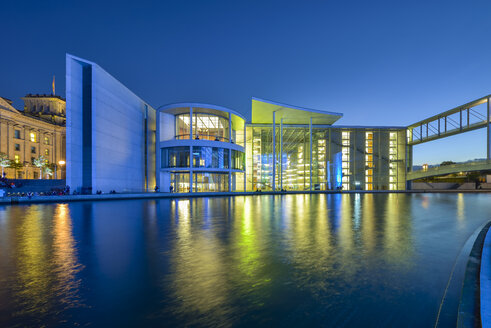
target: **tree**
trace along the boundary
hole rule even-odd
[[[440,166],[444,166],[456,164],[455,162],[451,161],[443,161],[440,165]]]
[[[4,175],[4,168],[10,167],[11,163],[11,162],[8,158],[7,154],[3,153],[0,153],[0,165],[2,169],[2,178]]]
[[[13,161],[10,161],[10,163],[9,167],[14,169],[15,175],[14,173],[14,178],[18,177],[17,176],[17,172],[23,168],[25,166],[22,163]]]
[[[46,178],[49,178],[49,176],[53,175],[53,171],[51,167],[49,166],[51,165],[46,165],[43,169],[44,173],[46,174]]]
[[[47,164],[44,156],[39,156],[38,158],[33,160],[33,165],[39,168],[40,170],[40,174],[39,179],[42,179],[43,173],[43,168],[45,168]]]

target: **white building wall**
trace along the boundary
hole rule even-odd
[[[74,189],[82,186],[82,98],[82,69],[85,64],[67,55],[66,62],[66,98],[67,102],[66,121],[66,127],[67,131],[66,140],[66,177],[67,185]]]
[[[98,190],[106,192],[114,189],[118,192],[137,191],[144,191],[146,186],[146,179],[148,179],[148,188],[153,189],[155,181],[155,170],[154,166],[155,158],[155,144],[152,139],[155,134],[155,110],[128,89],[121,83],[96,64],[67,55],[67,121],[71,119],[70,126],[67,122],[68,148],[71,154],[67,167],[71,165],[71,170],[67,171],[72,188],[80,189],[86,186],[81,183],[81,172],[90,165],[91,173],[91,185],[93,194]],[[92,138],[92,158],[89,164],[80,159],[83,148],[83,131],[89,127],[82,127],[83,97],[80,93],[81,77],[78,66],[90,65],[92,69],[91,88],[92,88],[91,107],[92,116],[90,130]],[[145,129],[145,119],[147,115],[147,129]]]

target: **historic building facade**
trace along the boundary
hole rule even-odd
[[[39,179],[40,169],[33,165],[34,159],[44,156],[54,173],[47,178],[65,178],[66,143],[65,120],[66,107],[64,98],[53,95],[28,95],[24,97],[24,111],[20,111],[12,106],[12,100],[0,97],[0,153],[6,154],[10,160],[20,164],[15,168],[5,168],[7,178],[30,179]]]

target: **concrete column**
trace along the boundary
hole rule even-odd
[[[229,132],[228,134],[229,142],[232,143],[232,126],[231,113],[229,113],[229,119],[228,117],[229,125]]]
[[[328,133],[328,137],[329,141],[327,147],[328,145],[328,163],[332,163],[327,166],[328,173],[329,172],[327,175],[328,179],[327,183],[329,184],[327,185],[329,189],[332,189],[333,185],[331,182],[331,176],[335,176],[333,171],[331,175],[331,165],[334,169],[334,166],[332,166],[333,160],[331,156],[331,132],[332,128],[330,127],[329,126]]]
[[[247,145],[246,126],[244,123],[244,148],[245,164],[247,163],[247,153],[246,149]],[[247,183],[246,184],[247,178],[247,165],[244,166],[244,179],[243,185],[244,183],[244,189],[242,190],[246,191]]]
[[[156,185],[159,186],[160,190],[164,190],[160,180],[161,160],[160,136],[160,110],[157,109],[156,112],[156,141],[155,167],[155,171]]]
[[[229,158],[228,162],[229,172],[228,177],[229,175],[228,184],[228,191],[231,192],[232,192],[232,171],[231,173],[232,165],[232,151],[233,150],[229,149]],[[231,114],[230,112],[228,116],[229,126],[229,131],[228,135],[229,139],[229,142],[232,143],[232,123]]]
[[[189,158],[190,162],[189,183],[189,192],[193,192],[193,146],[190,146],[190,151]]]
[[[312,191],[312,167],[313,159],[312,161],[313,156],[312,141],[312,117],[310,117],[309,128],[309,136],[310,148],[309,146],[310,154],[310,164],[309,168],[310,178],[310,191]]]
[[[275,133],[275,110],[273,113],[273,129],[272,133],[273,133],[272,139],[273,147],[273,161],[272,168],[273,166],[272,177],[272,190],[275,191],[276,187],[275,181],[276,171],[276,161],[275,157],[276,153],[276,147],[275,140],[276,142]]]
[[[190,146],[190,150],[189,159],[190,163],[189,168],[190,166],[189,179],[189,191],[190,193],[193,192],[193,169],[192,171],[193,165],[193,146]],[[190,140],[192,140],[194,139],[193,128],[193,107],[190,107]]]
[[[194,139],[193,130],[193,107],[190,107],[190,140],[193,140]]]
[[[232,150],[230,149],[228,149],[229,154],[228,163],[229,170],[228,191],[231,192],[232,192],[232,158]]]
[[[282,177],[283,169],[283,151],[282,147],[283,143],[283,118],[281,118],[280,123],[280,177],[280,189],[283,190],[283,181]]]
[[[491,139],[490,128],[490,117],[490,98],[488,98],[487,101],[487,122],[486,126],[487,132],[487,159],[488,161],[491,160],[491,142],[490,137]]]

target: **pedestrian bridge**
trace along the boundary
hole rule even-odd
[[[445,165],[436,167],[432,167],[425,170],[412,171],[407,173],[407,181],[442,175],[452,174],[461,172],[478,171],[482,171],[491,170],[491,160],[481,160],[477,161],[462,163],[458,163],[449,165]]]

